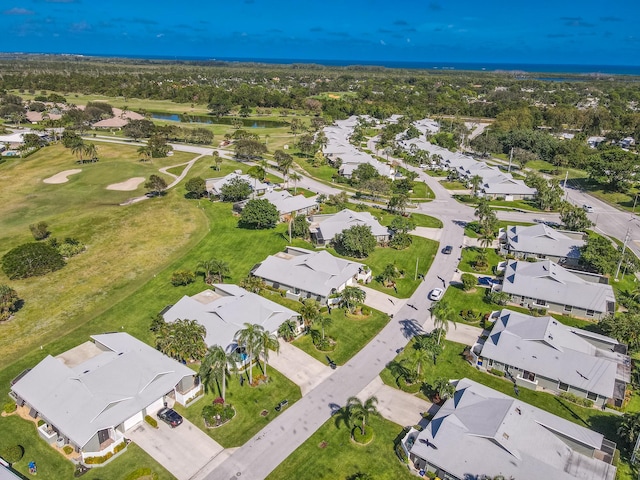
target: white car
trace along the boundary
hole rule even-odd
[[[433,301],[437,301],[441,299],[444,293],[444,290],[440,288],[434,288],[429,294],[429,299]]]
[[[594,211],[593,207],[585,204],[584,206],[583,204],[583,209],[588,213],[593,213]]]

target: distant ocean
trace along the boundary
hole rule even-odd
[[[607,74],[640,76],[640,65],[590,65],[568,64],[538,64],[516,63],[426,62],[375,60],[338,60],[316,59],[274,58],[200,57],[192,56],[165,56],[143,55],[92,54],[84,56],[93,57],[122,58],[156,60],[215,62],[258,63],[273,64],[311,64],[331,66],[355,66],[382,67],[396,69],[446,70],[459,71],[511,71],[532,73],[573,74]]]
[[[640,66],[594,65],[560,64],[536,64],[484,63],[429,62],[391,61],[338,60],[316,59],[278,59],[256,58],[228,58],[178,57],[142,56],[127,56],[126,58],[199,61],[246,62],[273,64],[314,64],[330,66],[375,66],[400,69],[446,70],[469,71],[518,71],[536,73],[560,73],[589,74],[593,73],[627,75],[640,75]]]

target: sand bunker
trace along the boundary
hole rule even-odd
[[[72,169],[70,170],[63,171],[57,174],[43,180],[44,183],[51,184],[60,184],[65,183],[69,181],[68,176],[76,174],[81,172],[81,169]]]
[[[132,191],[137,189],[139,185],[145,181],[145,177],[133,177],[123,182],[112,184],[106,187],[107,190],[128,191]]]

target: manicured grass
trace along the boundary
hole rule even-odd
[[[447,170],[437,170],[425,169],[424,172],[428,175],[432,177],[445,177],[449,174]]]
[[[337,428],[334,418],[330,419],[268,476],[267,480],[328,480],[345,479],[357,473],[367,473],[377,480],[398,480],[415,478],[394,454],[394,442],[403,428],[382,418],[372,417],[368,427],[374,431],[373,441],[365,446],[356,444],[350,440],[350,429],[342,424]]]
[[[300,187],[294,188],[296,187],[292,187],[285,189],[292,195],[302,195],[306,198],[309,198],[315,195],[316,195],[316,193],[306,189]]]
[[[326,355],[330,356],[336,363],[341,365],[345,363],[366,345],[389,321],[388,315],[373,309],[370,316],[362,318],[348,316],[343,309],[336,308],[331,310],[332,325],[325,329],[325,335],[335,339],[337,343],[334,350],[330,352],[321,352],[314,347],[310,333],[294,340],[293,344],[321,362],[326,363]],[[319,327],[311,327],[319,331]]]
[[[421,181],[414,181],[413,192],[409,195],[411,199],[433,199],[434,197],[433,192],[427,184]]]
[[[417,274],[426,274],[437,252],[438,242],[420,237],[412,236],[413,242],[409,248],[402,250],[397,250],[390,247],[377,247],[371,255],[364,259],[352,259],[370,266],[372,270],[374,279],[368,286],[372,288],[399,298],[406,298],[410,297],[421,281],[419,277],[415,279],[417,261],[418,265]],[[393,288],[385,287],[375,279],[384,269],[389,264],[394,264],[399,271],[404,272],[404,276],[396,280],[397,293]],[[333,255],[340,256],[333,248],[327,248]]]
[[[333,176],[337,174],[337,169],[326,164],[319,166],[313,166],[307,157],[298,154],[294,156],[294,161],[306,172],[313,177],[317,178],[325,182],[332,183],[333,179]]]
[[[461,260],[458,267],[462,272],[481,273],[493,275],[493,267],[497,266],[500,261],[505,260],[496,251],[495,249],[489,248],[483,250],[486,250],[488,266],[485,268],[478,270],[473,266],[480,252],[481,248],[479,247],[468,247],[462,249],[462,253]]]
[[[463,184],[462,182],[456,181],[441,181],[440,184],[445,188],[449,190],[468,190],[468,189],[467,185]]]
[[[39,437],[34,423],[23,419],[16,415],[6,417],[0,417],[0,429],[3,433],[0,437],[0,447],[7,445],[22,445],[25,451],[24,457],[13,465],[15,469],[25,475],[25,478],[31,478],[28,473],[28,464],[31,460],[36,462],[38,470],[38,478],[68,480],[73,480],[74,464]],[[174,478],[171,474],[158,464],[146,453],[135,444],[130,443],[125,452],[104,467],[91,470],[81,478],[92,480],[121,480],[129,473],[139,468],[147,467],[158,475],[158,480],[169,480]]]
[[[247,371],[245,378],[244,386],[240,386],[239,379],[234,376],[228,379],[226,391],[226,402],[232,405],[236,410],[236,414],[234,418],[222,426],[210,429],[205,426],[202,414],[203,407],[212,403],[215,398],[219,396],[218,390],[208,393],[187,408],[177,405],[175,409],[225,448],[237,447],[242,445],[264,427],[280,413],[275,411],[274,407],[282,400],[287,399],[290,405],[301,398],[300,388],[274,369],[268,366],[267,371],[269,382],[252,388],[249,384]],[[262,374],[261,364],[253,367],[253,375]],[[269,413],[265,417],[260,414],[264,409]]]
[[[15,288],[25,303],[13,319],[0,325],[0,364],[6,365],[22,355],[63,336],[123,299],[172,261],[181,256],[205,234],[207,218],[172,189],[166,195],[122,208],[119,203],[144,193],[144,188],[127,192],[106,190],[105,186],[136,176],[147,177],[163,165],[170,165],[192,159],[192,154],[177,154],[170,159],[143,163],[138,161],[135,147],[109,144],[99,146],[100,162],[91,164],[77,165],[71,153],[60,145],[50,146],[23,160],[18,159],[0,165],[0,255],[21,243],[33,241],[28,225],[41,221],[47,222],[54,238],[75,237],[87,245],[87,250],[69,261],[63,269],[45,276],[21,280],[9,280],[0,272],[0,283],[6,283]],[[42,183],[42,179],[62,171],[78,167],[82,169],[80,173],[69,177],[69,182],[56,185]],[[76,338],[81,341],[87,341],[85,336]]]
[[[533,391],[526,388],[519,388],[519,400],[530,404],[556,415],[585,427],[590,428],[603,434],[612,441],[618,441],[616,431],[621,417],[593,408],[585,408],[566,401],[548,393]],[[483,372],[470,365],[463,357],[464,345],[444,340],[444,352],[438,357],[437,364],[428,363],[424,368],[424,379],[427,384],[432,383],[436,378],[459,379],[466,377],[515,398],[513,383],[507,379]],[[387,385],[397,388],[396,379],[387,367],[380,376]],[[395,360],[400,361],[408,355],[411,349],[409,345]]]

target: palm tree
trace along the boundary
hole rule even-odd
[[[491,246],[496,237],[495,231],[490,228],[482,228],[480,232],[479,239],[481,246],[485,249]]]
[[[316,321],[316,323],[320,325],[322,334],[322,340],[326,339],[325,338],[325,328],[331,326],[333,322],[333,319],[329,316],[319,316]]]
[[[289,174],[288,179],[289,179],[293,180],[294,184],[294,195],[297,194],[297,182],[301,180],[302,178],[302,176],[295,172],[293,172]]]
[[[442,353],[442,346],[438,344],[435,338],[431,335],[423,335],[415,337],[413,347],[418,350],[426,351],[431,357],[432,355],[434,365],[436,365],[437,357],[439,355]]]
[[[87,157],[93,160],[97,158],[97,154],[98,150],[95,144],[89,143],[90,144],[86,144],[84,153],[85,153]]]
[[[433,316],[434,326],[438,331],[438,339],[437,344],[440,345],[441,335],[442,331],[448,332],[450,322],[454,323],[454,328],[457,328],[454,318],[455,313],[452,308],[447,302],[446,300],[441,300],[434,303],[431,308],[431,315]]]
[[[359,303],[363,303],[366,298],[366,292],[360,288],[356,287],[347,286],[341,293],[342,301],[350,313],[354,313],[356,307]]]
[[[473,175],[470,179],[469,183],[471,184],[474,196],[475,195],[476,195],[479,187],[482,183],[483,180],[481,176],[477,175]]]
[[[214,165],[215,163],[216,169],[216,170],[220,171],[220,166],[223,161],[223,160],[220,156],[219,152],[216,150],[214,150],[212,154]]]
[[[71,151],[75,156],[77,156],[80,162],[83,163],[83,158],[85,151],[85,146],[84,142],[80,139],[72,146]]]
[[[632,413],[627,413],[622,416],[622,420],[617,430],[617,435],[630,447],[634,445],[640,432],[640,412],[636,412]]]
[[[195,320],[183,319],[178,320],[160,325],[156,334],[156,347],[163,353],[173,358],[184,360],[199,360],[203,358],[206,353],[207,349],[204,339],[206,332],[206,328]]]
[[[261,330],[257,338],[256,351],[261,352],[264,360],[264,365],[263,372],[266,377],[267,375],[267,366],[269,355],[269,351],[271,350],[279,354],[280,345],[277,336],[270,332],[266,330]]]
[[[240,286],[250,292],[259,294],[261,290],[265,287],[265,282],[261,278],[251,275],[250,275],[241,281]]]
[[[291,341],[295,338],[296,334],[297,323],[293,319],[289,319],[284,322],[279,326],[278,331],[278,335],[287,341]]]
[[[393,264],[387,264],[380,275],[379,278],[385,286],[390,286],[394,284],[396,279],[398,278],[399,274],[397,267]]]
[[[211,264],[211,273],[213,277],[217,279],[219,283],[222,283],[225,277],[230,273],[230,269],[228,264],[222,260],[214,258],[210,260]]]
[[[250,370],[249,379],[252,383],[252,377],[253,357],[254,353],[257,349],[259,343],[259,339],[264,329],[261,325],[244,322],[244,328],[239,330],[235,333],[235,337],[238,344],[244,347],[248,355]]]
[[[302,305],[299,312],[304,322],[305,326],[308,330],[313,323],[320,317],[320,313],[319,304],[313,299],[306,299],[302,301]]]
[[[406,365],[407,369],[410,373],[410,377],[413,381],[422,379],[423,367],[431,360],[431,356],[429,352],[425,350],[421,349],[413,349],[407,358],[403,360],[402,364]]]
[[[210,259],[212,260],[208,260],[200,261],[197,265],[196,269],[202,269],[204,274],[205,284],[213,284],[213,276],[212,272],[215,267],[215,259]]]
[[[254,197],[256,196],[257,184],[258,180],[263,181],[266,175],[266,169],[260,165],[255,165],[248,169],[247,173],[250,177],[254,179]]]
[[[212,345],[207,351],[200,367],[198,374],[204,386],[206,394],[213,389],[213,382],[217,383],[220,395],[224,401],[226,397],[226,379],[229,374],[228,363],[228,356],[222,347],[218,345]]]
[[[140,161],[146,161],[150,160],[151,156],[151,150],[148,146],[144,145],[140,146],[137,150],[138,155],[142,157]]]
[[[441,402],[452,396],[455,392],[455,386],[451,383],[445,378],[441,377],[433,381],[432,388],[436,393]],[[440,403],[439,401],[435,403]]]
[[[347,400],[347,405],[348,417],[351,423],[361,423],[360,429],[363,436],[365,433],[366,423],[368,422],[371,416],[379,416],[379,413],[376,407],[378,401],[377,397],[373,396],[370,397],[363,402],[354,395]]]

